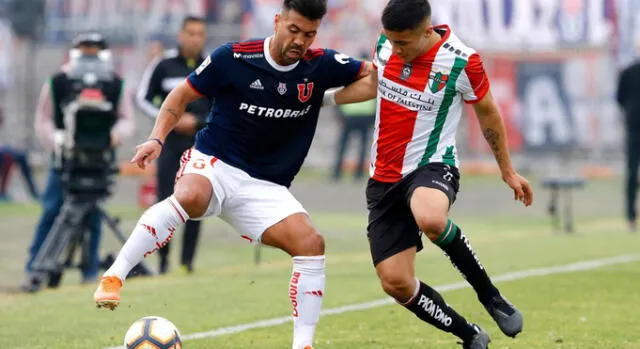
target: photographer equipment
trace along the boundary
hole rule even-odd
[[[93,45],[102,49],[97,55],[86,55],[76,48],[70,52],[70,68],[65,77],[56,82],[54,100],[59,103],[56,113],[55,121],[56,127],[54,157],[54,169],[60,172],[64,197],[64,202],[52,228],[34,259],[33,269],[38,278],[37,289],[44,278],[49,274],[49,287],[55,287],[59,284],[64,268],[72,267],[75,251],[79,246],[82,250],[80,267],[85,266],[89,258],[88,239],[87,234],[92,216],[97,213],[122,244],[127,240],[118,227],[118,220],[108,216],[103,207],[103,203],[112,193],[114,177],[117,172],[115,152],[111,144],[111,130],[117,119],[116,106],[120,96],[122,86],[115,81],[106,44],[97,33],[90,33],[73,41],[75,46],[86,45],[88,41],[103,43]],[[152,273],[142,262],[134,271],[138,274],[147,275]]]

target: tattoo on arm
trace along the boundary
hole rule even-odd
[[[168,109],[163,109],[167,112],[173,116],[177,121],[180,117],[180,116],[177,111],[171,108],[166,108]]]
[[[496,131],[490,128],[486,128],[483,130],[483,134],[492,151],[493,152],[497,162],[500,164],[503,160],[501,152],[501,142],[502,142],[500,134]]]

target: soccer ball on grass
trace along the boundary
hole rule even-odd
[[[125,336],[124,343],[125,349],[182,349],[182,345],[179,332],[175,325],[170,321],[164,318],[155,316],[148,316],[135,321],[130,327]]]

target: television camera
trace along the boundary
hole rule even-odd
[[[118,171],[115,151],[111,141],[111,130],[117,120],[116,105],[105,96],[106,86],[113,82],[114,76],[108,59],[100,55],[83,55],[73,51],[67,76],[65,98],[60,101],[61,115],[56,118],[55,148],[53,158],[54,169],[60,173],[63,191],[64,202],[51,230],[37,254],[33,263],[33,271],[41,282],[48,275],[49,279],[48,286],[55,287],[59,285],[64,269],[74,267],[73,261],[76,248],[81,250],[81,261],[78,267],[82,268],[89,261],[88,234],[92,216],[97,213],[112,231],[120,242],[124,243],[126,239],[118,227],[119,220],[108,215],[103,208],[104,201],[111,196],[115,182],[114,178]],[[151,274],[150,269],[143,262],[131,273],[146,275]],[[111,264],[110,260],[102,264]]]

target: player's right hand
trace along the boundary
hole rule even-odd
[[[503,179],[508,186],[513,190],[514,194],[514,199],[522,202],[526,207],[530,206],[533,202],[533,191],[527,179],[515,172],[503,177]]]
[[[136,147],[136,153],[130,161],[131,163],[135,163],[138,167],[144,170],[149,164],[159,156],[162,149],[161,145],[157,141],[153,140],[148,140],[141,144]]]

